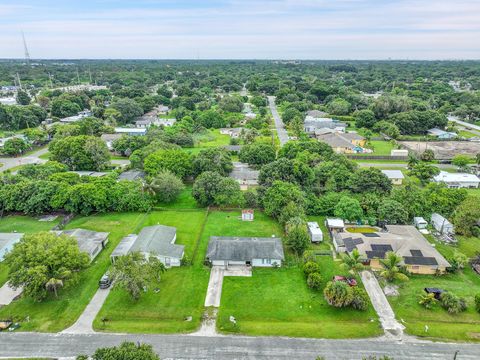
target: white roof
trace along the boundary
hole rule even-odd
[[[427,223],[427,221],[422,217],[414,217],[414,222],[417,223]]]
[[[145,133],[146,131],[146,129],[138,128],[115,128],[115,132],[118,133]]]
[[[323,234],[317,222],[308,222],[307,224],[311,233],[314,235],[320,234],[324,235]]]
[[[326,219],[327,225],[328,227],[341,228],[342,228],[345,226],[343,220],[338,218],[328,218]]]
[[[403,175],[402,171],[398,170],[381,170],[382,173],[386,175],[389,179],[404,179],[404,175]]]
[[[475,175],[474,174],[462,173],[452,173],[441,171],[438,175],[434,177],[434,181],[436,182],[455,183],[469,182],[480,183],[480,179]]]

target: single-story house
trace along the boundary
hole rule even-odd
[[[118,177],[118,181],[125,180],[132,181],[139,180],[143,180],[145,177],[145,172],[138,170],[129,170],[122,172]]]
[[[135,124],[136,128],[148,128],[153,125],[156,126],[162,126],[169,127],[174,125],[177,119],[173,118],[166,119],[164,118],[159,118],[156,116],[148,116],[144,115],[144,116],[135,121]]]
[[[334,234],[333,240],[337,252],[341,252],[352,253],[353,249],[357,249],[361,256],[364,264],[368,265],[374,270],[383,270],[380,260],[385,258],[386,252],[393,252],[402,257],[401,265],[405,265],[409,272],[417,274],[436,274],[437,272],[444,273],[450,264],[424,237],[414,226],[408,225],[386,225],[387,232],[363,233],[352,233],[346,232]]]
[[[102,142],[103,140],[106,144],[108,149],[111,150],[113,149],[113,142],[116,140],[121,138],[122,136],[122,134],[102,134],[100,138],[101,138]]]
[[[316,138],[320,141],[324,142],[331,146],[336,153],[350,154],[361,153],[369,153],[373,150],[362,148],[365,144],[365,139],[357,133],[337,133],[329,133],[317,135]]]
[[[258,185],[258,181],[259,171],[254,169],[250,168],[248,164],[246,164],[239,162],[233,162],[233,169],[229,176],[235,179],[239,183],[242,190],[247,190],[250,186],[254,186]]]
[[[80,177],[84,176],[97,177],[102,177],[108,174],[107,172],[86,171],[85,171],[69,171],[70,173],[74,173],[79,175]]]
[[[239,153],[241,150],[243,146],[244,145],[228,145],[226,146],[222,147],[228,151],[235,153]]]
[[[431,217],[431,223],[434,228],[441,234],[445,234],[446,235],[450,234],[454,234],[454,226],[445,218],[441,215],[437,213],[433,213]]]
[[[283,246],[280,238],[233,237],[225,237],[211,236],[206,255],[206,260],[215,266],[223,266],[227,267],[231,265],[241,265],[261,267],[281,266],[284,256]]]
[[[84,252],[88,254],[92,261],[100,252],[105,247],[108,242],[109,232],[99,232],[78,228],[75,229],[68,230],[52,231],[58,235],[66,235],[74,238],[77,242],[80,251]]]
[[[120,134],[124,134],[132,136],[142,136],[146,135],[147,131],[147,129],[145,128],[126,128],[119,127],[115,128],[115,133]]]
[[[184,245],[175,244],[176,238],[176,228],[162,225],[155,225],[143,228],[138,235],[133,234],[129,235],[120,242],[116,249],[112,252],[111,257],[112,262],[114,262],[116,257],[134,252],[139,252],[143,254],[147,257],[153,256],[158,258],[166,267],[181,266],[181,261],[184,255]]]
[[[426,220],[422,217],[414,217],[414,225],[415,225],[417,229],[424,229],[426,228],[428,224]]]
[[[432,128],[427,131],[427,134],[431,136],[437,137],[439,139],[453,139],[457,137],[458,136],[457,134],[453,132],[449,132],[436,128]]]
[[[401,170],[381,170],[382,173],[387,176],[394,186],[395,185],[401,185],[403,182],[404,176]]]
[[[63,123],[73,123],[78,121],[86,117],[88,117],[92,116],[92,112],[89,110],[84,110],[80,112],[77,115],[64,118],[60,119],[60,122]]]
[[[5,255],[12,249],[14,245],[20,241],[23,238],[24,234],[22,233],[17,233],[13,232],[11,233],[0,233],[0,261],[1,263],[4,259]]]
[[[323,240],[323,234],[321,229],[320,228],[318,223],[316,222],[309,222],[307,223],[309,235],[311,240],[311,242],[315,243],[318,242],[322,242]]]
[[[331,118],[315,118],[307,115],[304,121],[304,131],[308,134],[315,134],[315,131],[321,129],[331,129],[336,132],[340,132],[344,133],[347,126],[347,124],[338,121]]]
[[[445,183],[448,188],[478,188],[480,183],[480,178],[474,174],[464,173],[452,173],[441,171],[438,175],[433,178],[433,181],[439,183]]]
[[[167,114],[169,110],[169,107],[164,105],[160,105],[156,107],[158,114]]]
[[[328,230],[331,234],[337,232],[343,232],[345,229],[345,225],[343,220],[338,218],[328,218],[325,220],[325,224]]]
[[[0,98],[0,104],[5,105],[16,105],[17,103],[16,98],[14,97],[4,97]]]
[[[246,131],[245,129],[240,127],[235,127],[237,128],[221,128],[220,130],[220,134],[227,135],[231,137],[232,138],[239,138],[242,133],[242,131]]]

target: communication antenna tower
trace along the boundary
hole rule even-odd
[[[26,41],[23,30],[22,32],[22,36],[24,48],[25,58],[26,64],[29,65],[30,63],[30,57]]]

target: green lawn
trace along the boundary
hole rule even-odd
[[[302,271],[300,267],[293,265],[275,269],[254,269],[252,278],[236,277],[224,277],[221,305],[217,321],[217,326],[221,332],[254,335],[281,336],[315,337],[320,338],[354,338],[376,336],[383,333],[372,306],[364,312],[348,308],[340,309],[330,306],[325,300],[321,291],[313,291],[308,288]],[[342,273],[338,268],[338,264],[329,256],[321,256],[319,260],[324,281],[324,285],[333,275]],[[234,326],[229,320],[229,316],[234,316],[238,323]]]
[[[195,139],[195,148],[204,148],[217,147],[229,145],[230,139],[230,135],[220,134],[220,129],[214,129],[210,130],[209,129],[207,134],[203,134],[199,136]]]
[[[4,285],[8,278],[8,268],[3,262],[1,263],[0,264],[0,287],[2,287]]]
[[[396,297],[390,297],[389,300],[395,312],[397,319],[403,319],[406,330],[409,334],[421,337],[427,337],[435,339],[465,341],[480,341],[480,314],[475,311],[473,301],[474,295],[480,292],[480,276],[473,272],[470,268],[466,268],[463,273],[438,276],[411,276],[410,280],[400,289],[400,296]],[[448,314],[448,312],[438,305],[434,309],[428,310],[418,304],[419,298],[425,287],[437,287],[451,292],[459,296],[463,297],[467,300],[468,308],[466,312],[455,315]],[[428,332],[425,331],[425,325],[428,325]]]
[[[45,153],[39,156],[40,159],[49,160],[51,154],[48,152]]]
[[[115,213],[75,218],[66,228],[75,228],[79,227],[93,230],[110,232],[108,247],[102,251],[88,268],[81,273],[76,284],[72,284],[61,291],[58,299],[51,297],[39,303],[27,298],[22,298],[5,307],[0,309],[0,318],[12,318],[16,321],[21,321],[23,331],[55,332],[60,331],[73,324],[82,312],[98,288],[98,281],[107,269],[110,263],[109,255],[122,237],[137,230],[145,215],[140,213],[129,213],[119,214]],[[29,316],[30,322],[22,322]]]
[[[46,231],[50,230],[60,222],[61,217],[59,217],[53,221],[49,222],[42,222],[35,218],[26,216],[21,216],[7,216],[0,219],[0,232],[10,232],[29,233],[33,233],[42,231]]]
[[[394,145],[389,141],[376,140],[372,140],[368,146],[367,147],[372,149],[374,153],[366,154],[364,155],[379,155],[384,156],[382,155],[390,156],[391,150],[394,149]]]
[[[193,261],[192,265],[168,269],[162,277],[160,292],[146,291],[138,301],[133,301],[124,290],[118,289],[112,291],[94,322],[94,328],[100,331],[110,331],[140,333],[167,333],[190,332],[199,327],[204,308],[203,306],[209,277],[209,269],[203,266],[203,258],[206,247],[206,242],[198,243],[206,217],[206,210],[197,210],[195,211],[155,211],[148,215],[144,222],[144,226],[158,224],[158,223],[177,227],[177,244],[184,244],[187,257]],[[188,322],[183,319],[188,316],[192,316],[192,321]],[[109,319],[104,326],[101,320],[103,318]]]
[[[200,209],[192,195],[192,185],[186,185],[184,189],[175,201],[171,203],[159,203],[158,206],[162,208],[173,209]]]

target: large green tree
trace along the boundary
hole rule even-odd
[[[282,212],[287,205],[292,202],[297,204],[301,208],[304,206],[305,202],[304,194],[298,186],[294,184],[282,181],[274,181],[272,185],[267,190],[264,197],[263,202],[264,209],[267,215],[279,218]]]
[[[231,158],[229,154],[226,150],[219,148],[212,148],[200,151],[198,155],[194,158],[192,166],[193,166],[193,176],[196,177],[203,172],[208,171],[214,171],[218,173],[223,176],[228,176],[233,169],[233,164]]]
[[[18,243],[14,247],[5,257],[5,261],[9,269],[9,281],[12,287],[17,288],[22,286],[25,294],[37,300],[42,300],[46,298],[50,289],[57,294],[58,288],[67,282],[74,280],[76,276],[82,269],[86,268],[89,262],[89,256],[85,253],[80,252],[75,239],[64,235],[58,236],[53,233],[47,232],[43,232],[35,234],[28,234]]]
[[[187,152],[177,149],[160,149],[147,156],[144,161],[144,169],[150,176],[154,176],[160,172],[167,170],[181,178],[185,178],[191,174],[192,164],[192,160],[190,156]]]
[[[363,211],[358,200],[353,198],[349,196],[342,196],[334,209],[334,215],[345,220],[356,221],[362,220],[363,216],[364,216]]]

